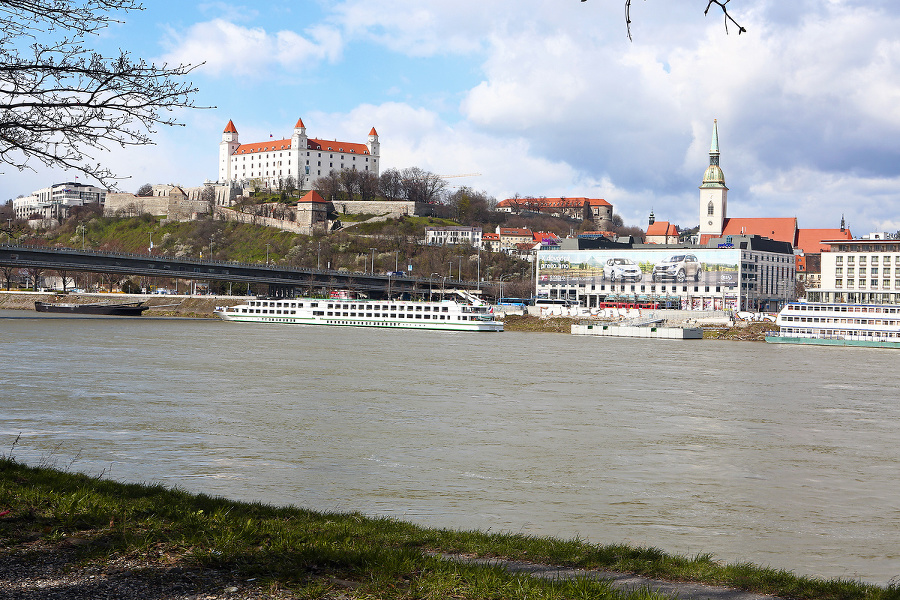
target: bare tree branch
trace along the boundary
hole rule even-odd
[[[115,22],[114,13],[143,9],[133,0],[87,0],[77,3],[66,0],[0,0],[0,160],[21,170],[32,169],[31,162],[77,170],[108,186],[120,178],[96,161],[91,150],[108,151],[112,148],[153,144],[151,136],[159,126],[181,126],[173,113],[178,109],[195,107],[192,98],[197,91],[192,83],[182,80],[199,65],[158,65],[134,58],[124,50],[114,57],[105,57],[87,48],[84,38]],[[34,41],[23,48],[22,39],[59,33],[57,41]]]
[[[710,8],[713,4],[718,5],[723,11],[725,18],[725,22],[726,34],[728,31],[728,22],[731,21],[738,29],[740,34],[748,31],[742,26],[729,14],[726,6],[731,0],[707,0],[708,4],[703,14],[707,15]],[[630,12],[632,0],[625,0],[625,16],[627,36],[629,40],[633,42],[630,25],[631,25]],[[582,3],[587,0],[581,0]]]

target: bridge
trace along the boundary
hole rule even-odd
[[[346,271],[294,268],[280,266],[185,258],[175,258],[158,255],[109,252],[0,244],[0,266],[27,269],[50,270],[60,272],[84,272],[169,278],[197,281],[221,281],[265,285],[270,296],[289,297],[318,290],[343,289],[366,293],[371,297],[383,297],[400,294],[420,295],[449,292],[447,286],[460,291],[473,290],[480,286],[475,282],[449,280],[443,277],[434,279],[403,277]]]

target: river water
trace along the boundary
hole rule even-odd
[[[241,499],[396,517],[426,525],[653,546],[678,554],[710,553],[719,560],[752,562],[814,576],[855,578],[882,584],[900,575],[899,353],[878,349],[797,347],[756,343],[588,338],[554,334],[485,334],[241,324],[207,320],[135,318],[63,318],[22,311],[0,311],[0,453],[22,432],[14,455],[27,464],[47,463],[133,482],[152,482]]]

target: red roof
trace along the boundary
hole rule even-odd
[[[495,233],[484,233],[482,236],[482,240],[484,240],[499,241],[500,237],[499,234]]]
[[[578,208],[583,207],[585,202],[592,206],[612,206],[608,202],[602,199],[594,199],[582,197],[567,197],[563,198],[516,198],[506,199],[498,203],[498,208],[504,208],[512,206],[537,206],[541,208]]]
[[[318,150],[340,152],[361,154],[368,155],[369,151],[366,144],[342,142],[318,139],[314,138],[309,138],[307,148]]]
[[[532,231],[528,229],[524,228],[500,228],[500,236],[523,236],[532,237]]]
[[[373,126],[369,133],[370,136],[376,136],[378,135],[377,132]]]
[[[793,245],[796,244],[797,226],[797,218],[726,218],[722,236],[756,235],[774,240],[787,242]],[[721,237],[704,234],[700,240],[701,245],[707,243],[711,237]]]
[[[830,251],[830,245],[821,241],[825,240],[852,239],[852,235],[849,229],[839,230],[841,229],[801,229],[798,231],[797,242],[794,247],[801,249],[805,253],[820,253],[824,251]]]
[[[308,139],[307,149],[369,155],[369,150],[365,144],[323,140],[312,138]],[[287,150],[291,149],[291,139],[280,139],[248,144],[242,144],[236,149],[235,154],[243,154],[270,151]]]
[[[302,121],[302,118],[298,118],[298,120],[296,124],[295,125],[295,129],[298,128],[305,128],[305,126]]]
[[[558,239],[558,237],[555,233],[549,232],[533,232],[533,238],[535,242],[541,242],[546,239]]]
[[[224,133],[237,133],[237,131],[231,119],[229,121],[224,131]]]
[[[649,225],[646,232],[646,236],[665,236],[670,237],[679,235],[679,233],[676,225],[670,223],[665,221],[655,221],[653,224]]]
[[[324,198],[322,198],[314,189],[306,194],[300,199],[299,198],[298,203],[309,203],[307,202],[316,203],[328,203]]]

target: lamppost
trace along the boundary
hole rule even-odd
[[[317,270],[320,270],[320,266],[321,260],[320,262],[321,246],[321,242],[318,242],[317,245],[318,248],[317,253]]]
[[[478,246],[477,263],[476,288],[478,290],[480,290],[480,255],[481,247],[480,245]]]
[[[375,248],[370,248],[372,255],[371,253],[372,258],[371,263],[370,269],[371,267],[371,273],[373,274],[375,273],[374,264],[374,256]]]
[[[399,250],[395,250],[394,252],[395,254],[395,272],[397,272],[399,270],[398,265],[399,254]]]
[[[439,275],[439,273],[434,272],[430,274],[429,279],[429,301],[431,301],[433,296],[433,275]]]
[[[266,246],[266,265],[270,264],[269,263],[269,252],[270,244],[267,243]]]
[[[504,277],[509,278],[513,276],[512,274],[508,274],[506,275],[502,275],[499,279],[499,295],[497,299],[497,304],[499,304],[501,299],[503,298],[502,290],[503,286],[503,281]]]

